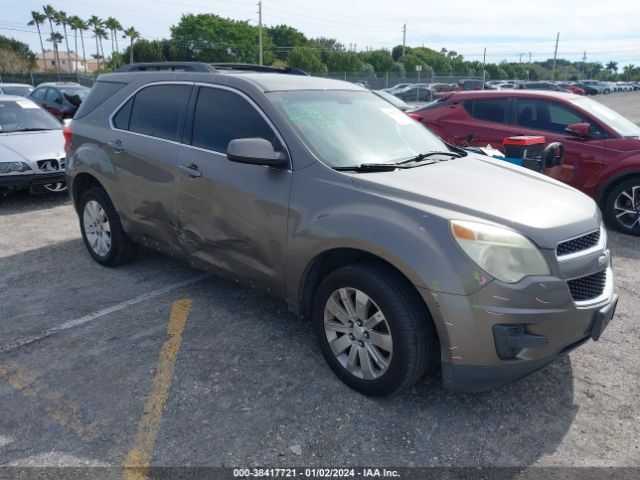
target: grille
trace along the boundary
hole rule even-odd
[[[558,258],[559,257],[567,255],[584,250],[588,249],[597,245],[600,239],[600,230],[593,232],[574,239],[563,242],[558,245],[556,250]]]
[[[45,160],[41,160],[37,162],[38,167],[41,171],[46,172],[53,172],[57,171],[61,169],[59,162],[59,160],[55,159],[49,159]]]
[[[574,301],[585,301],[597,298],[603,293],[607,278],[606,270],[591,275],[568,281],[569,288]]]

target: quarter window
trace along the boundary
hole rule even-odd
[[[125,104],[114,119],[116,128],[123,128],[130,131],[150,136],[174,141],[178,141],[181,136],[180,127],[183,123],[184,116],[192,87],[187,85],[156,85],[147,87],[136,94],[131,105]],[[124,128],[127,108],[131,110],[128,123],[128,128]]]
[[[484,99],[468,100],[464,102],[464,107],[471,116],[478,119],[491,122],[506,123],[508,112],[509,100],[506,98],[497,98],[493,99]]]
[[[283,150],[274,132],[257,110],[243,97],[230,91],[216,88],[201,87],[198,97],[194,114],[193,130],[191,145],[221,153],[226,152],[228,144],[232,140],[242,138],[262,138],[271,142],[276,150]]]

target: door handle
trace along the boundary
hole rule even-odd
[[[198,169],[198,166],[194,164],[190,164],[189,166],[181,165],[179,167],[182,171],[191,177],[196,178],[196,177],[200,177],[202,176],[202,172]]]
[[[123,151],[124,147],[121,141],[119,140],[115,140],[117,141],[113,141],[107,142],[107,145],[117,154]]]

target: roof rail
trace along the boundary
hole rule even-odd
[[[300,75],[309,75],[304,71],[296,68],[288,67],[283,68],[260,65],[244,63],[214,63],[209,64],[218,70],[228,70],[249,71],[271,73],[278,73]]]
[[[152,71],[178,71],[201,72],[214,72],[216,68],[208,64],[200,62],[145,62],[143,63],[136,63],[122,66],[116,72],[129,72]]]

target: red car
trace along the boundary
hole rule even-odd
[[[559,83],[558,86],[575,94],[582,95],[586,95],[586,93],[584,89],[580,87],[573,84],[563,83]]]
[[[454,92],[414,111],[412,117],[417,118],[433,132],[449,143],[460,146],[467,144],[468,139],[472,138],[471,144],[477,146],[491,145],[501,150],[504,137],[519,135],[544,135],[547,143],[560,141],[565,147],[565,164],[548,169],[545,173],[582,191],[595,199],[602,208],[605,219],[610,226],[626,233],[640,236],[640,127],[602,104],[583,96],[566,93],[518,90],[500,91]]]

